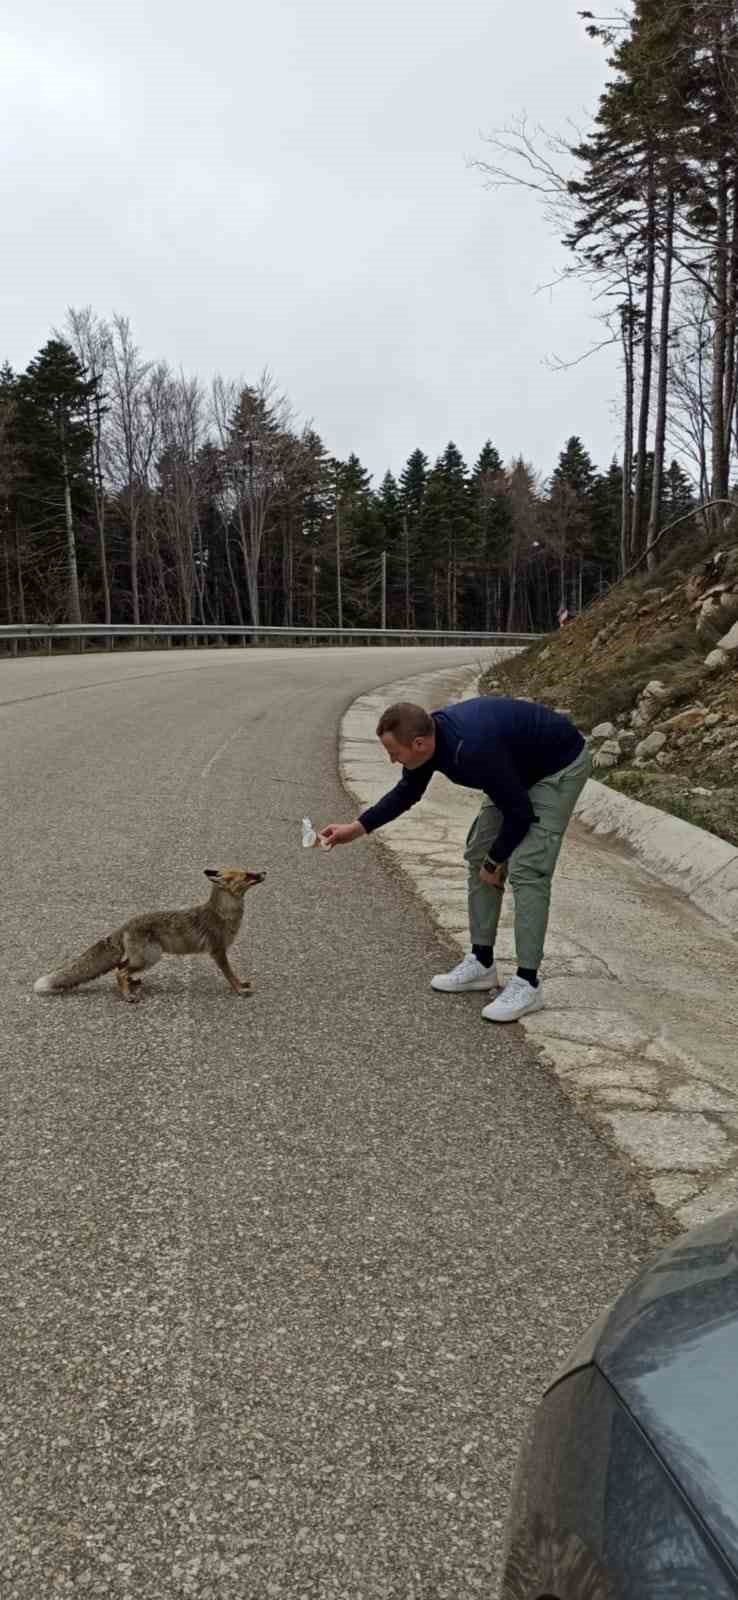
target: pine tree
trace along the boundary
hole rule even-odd
[[[507,632],[513,631],[517,615],[520,629],[527,630],[531,620],[530,598],[523,589],[521,579],[526,575],[532,553],[537,547],[541,530],[541,512],[534,469],[521,456],[513,461],[508,473],[511,525],[508,559],[508,606],[506,624]]]
[[[690,221],[700,241],[688,261],[708,293],[712,320],[712,363],[710,413],[712,455],[710,492],[713,499],[726,499],[729,492],[731,441],[735,427],[738,390],[737,310],[738,306],[738,10],[734,0],[704,0],[693,6],[690,33],[697,83],[695,114],[686,131],[690,170]],[[712,519],[716,526],[725,516],[725,508],[718,508]],[[709,240],[709,260],[705,261],[704,243]]]
[[[418,603],[422,604],[419,564],[420,558],[421,518],[428,477],[428,459],[418,447],[410,456],[400,476],[400,496],[402,515],[402,562],[404,578],[404,626],[409,629],[415,619]]]
[[[396,612],[404,621],[406,609],[403,598],[405,587],[403,508],[399,486],[392,473],[388,470],[374,499],[375,521],[381,546],[382,576],[385,587],[386,615],[394,620]]]
[[[291,573],[293,585],[302,565],[308,572],[308,590],[305,602],[305,621],[317,628],[321,598],[320,572],[332,567],[336,541],[335,506],[335,462],[327,451],[319,434],[310,427],[303,434],[302,482],[298,482],[298,547]]]
[[[677,519],[686,515],[695,508],[695,499],[693,487],[687,475],[677,460],[673,459],[664,476],[661,503],[661,526],[666,526]]]
[[[18,471],[18,453],[15,423],[16,405],[16,376],[7,361],[0,369],[0,546],[2,550],[2,569],[5,620],[10,623],[16,620],[15,601],[17,596],[17,621],[25,621],[23,578],[17,535],[16,499]]]
[[[199,451],[197,463],[198,513],[206,559],[207,602],[212,618],[223,623],[243,625],[244,621],[240,586],[233,557],[232,533],[225,495],[225,473],[222,455],[212,439],[208,439]]]
[[[497,450],[488,438],[481,450],[471,474],[472,484],[477,483],[486,476],[496,477],[504,472],[503,462]]]
[[[571,436],[561,454],[552,477],[543,522],[544,538],[556,554],[558,565],[559,608],[568,610],[570,614],[581,608],[583,592],[583,565],[589,552],[592,524],[591,492],[596,472],[579,436]]]
[[[64,340],[50,339],[16,383],[16,426],[21,467],[18,494],[20,520],[27,526],[38,530],[53,549],[53,535],[63,526],[67,588],[67,612],[70,622],[81,622],[77,526],[81,511],[89,512],[91,503],[90,454],[92,439],[87,423],[88,404],[96,389],[96,380],[87,380],[83,368],[70,346]]]
[[[378,520],[383,536],[385,549],[393,547],[399,539],[402,519],[402,503],[400,491],[397,481],[391,472],[387,471],[376,496],[376,505]]]
[[[273,503],[283,484],[285,469],[294,449],[294,437],[290,429],[291,416],[285,397],[278,393],[269,373],[264,373],[257,386],[243,386],[228,424],[228,436],[225,454],[238,529],[252,621],[257,627],[261,617],[261,567],[269,518]]]
[[[595,471],[590,457],[583,445],[580,437],[575,435],[570,437],[561,453],[552,477],[553,483],[567,483],[579,500],[586,501],[590,493],[595,476]]]
[[[450,441],[442,456],[438,458],[429,476],[424,496],[419,529],[420,542],[430,571],[432,586],[432,606],[435,628],[440,626],[440,617],[445,614],[447,631],[455,631],[458,626],[459,602],[459,585],[464,563],[469,558],[473,536],[472,506],[466,465],[455,444]]]
[[[597,475],[592,485],[590,497],[591,517],[591,558],[596,581],[594,592],[600,592],[617,578],[620,562],[620,529],[622,508],[623,478],[622,467],[614,458],[607,473]]]
[[[356,453],[352,452],[344,463],[337,462],[335,467],[337,552],[340,544],[342,559],[351,566],[351,579],[347,592],[347,604],[353,620],[361,622],[368,620],[372,613],[374,595],[379,595],[381,576],[381,538],[371,488],[371,473],[365,469]],[[340,570],[338,566],[338,619],[340,627],[343,612]]]
[[[475,555],[480,569],[476,584],[479,600],[478,607],[482,620],[481,625],[487,632],[492,630],[494,610],[495,628],[502,628],[502,578],[511,526],[510,503],[507,481],[502,460],[496,449],[488,439],[482,448],[471,475],[470,490],[474,533]]]
[[[566,241],[596,273],[605,272],[626,291],[619,308],[626,375],[625,439],[624,456],[627,473],[635,463],[635,478],[624,482],[622,560],[623,567],[651,541],[661,473],[665,435],[676,201],[690,180],[682,133],[693,115],[694,85],[691,56],[684,37],[693,10],[688,0],[634,0],[634,12],[609,61],[616,74],[601,97],[593,136],[572,150],[583,166],[583,179],[571,184],[571,192],[580,205],[580,218]],[[645,475],[655,356],[658,362],[655,446],[650,505]],[[640,391],[636,405],[636,357],[640,357]],[[615,35],[594,28],[611,44]]]
[[[422,510],[422,505],[428,478],[428,459],[418,447],[410,456],[400,476],[400,488],[403,507],[412,521],[417,521]]]

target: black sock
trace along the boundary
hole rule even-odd
[[[518,966],[517,972],[517,976],[527,981],[534,988],[538,988],[538,982],[537,969],[526,969]]]
[[[472,953],[482,965],[488,968],[493,964],[494,956],[494,946],[472,944]]]

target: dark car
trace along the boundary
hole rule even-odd
[[[732,1211],[680,1238],[654,1261],[599,1321],[551,1383],[538,1408],[519,1469],[508,1526],[501,1600],[727,1600],[738,1596],[738,1211]]]

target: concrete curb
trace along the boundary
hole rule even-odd
[[[524,1031],[555,1072],[566,1095],[646,1178],[656,1202],[686,1228],[738,1204],[738,1065],[735,1054],[738,1011],[733,935],[738,919],[738,851],[701,830],[591,780],[580,800],[576,823],[563,845],[544,967],[546,1007],[523,1020]],[[478,807],[479,796],[438,776],[423,802],[381,835],[380,845],[408,877],[452,949],[468,947],[466,880],[462,859],[465,834]],[[393,782],[374,730],[381,710],[392,700],[413,699],[431,708],[476,693],[479,668],[468,667],[414,676],[361,696],[349,708],[340,724],[339,767],[342,783],[361,809],[376,801]],[[504,980],[514,969],[515,953],[512,898],[506,895],[495,948]],[[628,848],[611,852],[598,841],[611,838]]]
[[[631,798],[595,780],[589,780],[574,811],[578,820],[598,836],[614,837],[629,848],[647,871],[669,886],[686,895],[700,910],[738,935],[738,849],[695,825]]]

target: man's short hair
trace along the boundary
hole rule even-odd
[[[400,702],[390,706],[383,712],[376,729],[377,735],[380,739],[386,734],[392,734],[399,743],[408,747],[416,737],[427,737],[435,731],[432,717],[422,706],[408,702]]]

